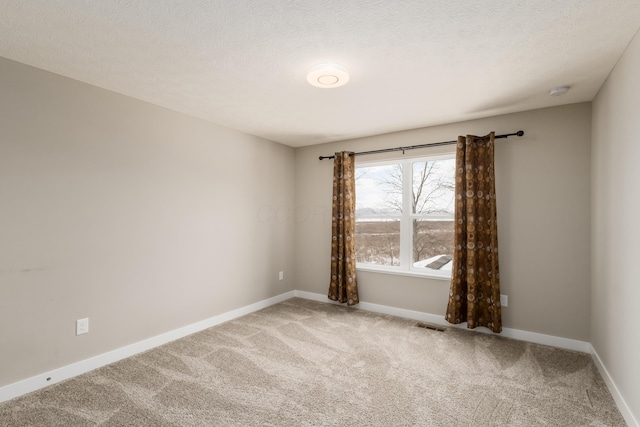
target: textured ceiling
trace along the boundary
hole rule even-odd
[[[233,0],[148,0],[126,1],[57,0],[0,0],[0,56],[28,64],[226,126],[296,147],[563,104],[592,100],[606,77],[640,26],[640,0],[356,0]],[[306,71],[323,61],[339,62],[349,70],[352,80],[344,87],[320,90],[307,84]],[[558,85],[573,86],[566,96],[550,97],[547,90]]]

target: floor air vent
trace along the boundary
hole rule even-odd
[[[446,331],[445,330],[444,328],[434,325],[422,323],[417,323],[415,326],[426,329],[442,332]]]

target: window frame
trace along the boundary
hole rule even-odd
[[[400,266],[395,266],[357,262],[355,268],[359,271],[435,279],[447,281],[451,280],[451,271],[442,272],[435,270],[426,271],[418,267],[413,267],[413,234],[412,227],[414,219],[448,219],[454,222],[454,214],[445,215],[441,214],[413,214],[411,205],[413,184],[413,163],[455,159],[456,153],[452,152],[397,158],[385,160],[361,161],[356,159],[355,172],[361,167],[373,167],[400,164],[402,168],[402,213],[398,213],[386,215],[368,215],[363,218],[381,218],[396,219],[400,221]],[[363,217],[356,214],[356,221]],[[356,190],[356,204],[358,195]]]

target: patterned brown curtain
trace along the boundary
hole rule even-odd
[[[499,334],[502,330],[498,257],[498,244],[494,165],[494,131],[485,137],[470,136],[458,137],[456,157],[455,218],[455,230],[451,288],[446,315],[446,320],[453,323],[467,322],[467,326],[472,329],[478,326],[484,326]]]
[[[354,157],[352,152],[340,152],[335,154],[334,163],[332,213],[331,273],[331,279],[328,294],[329,299],[352,306],[359,303],[358,291],[356,279],[356,261],[354,236],[355,232],[355,186]]]

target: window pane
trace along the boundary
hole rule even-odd
[[[400,221],[393,219],[383,219],[379,220],[356,220],[356,234],[355,238],[357,262],[391,266],[399,266],[400,262]]]
[[[356,217],[398,214],[402,212],[402,164],[391,164],[390,165],[363,167],[356,167]]]
[[[453,246],[454,220],[436,220],[414,219],[413,224],[413,266],[432,270],[447,271],[451,271],[451,262],[448,258],[452,258],[453,252]]]
[[[412,213],[417,214],[452,214],[454,208],[455,172],[455,159],[444,159],[446,160],[424,161],[413,163],[413,169],[412,180],[413,184],[412,193]]]

